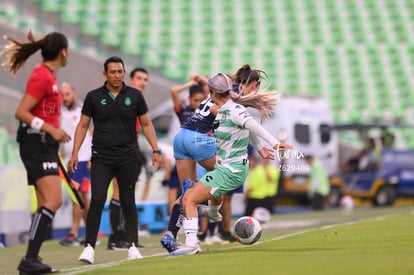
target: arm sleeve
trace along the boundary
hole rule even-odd
[[[281,143],[269,133],[258,123],[253,119],[249,119],[245,124],[245,127],[249,129],[252,134],[260,137],[270,144],[273,148],[274,145]]]
[[[26,86],[26,90],[25,93],[30,95],[37,99],[39,102],[43,99],[49,88],[46,88],[52,86],[51,82],[50,84],[47,77],[38,77],[38,74],[35,74],[30,77]]]
[[[260,124],[256,122],[250,114],[245,108],[245,107],[241,105],[237,105],[235,109],[236,112],[232,114],[232,120],[237,124],[249,129],[250,133],[250,139],[252,143],[256,150],[260,150],[261,146],[260,141],[258,137],[260,137],[269,143],[272,147],[276,144],[281,143],[264,129]]]
[[[148,107],[144,98],[144,97],[141,92],[136,93],[136,94],[138,97],[138,103],[137,116],[140,116],[146,114],[148,111]]]
[[[250,131],[250,141],[252,145],[256,150],[257,151],[259,151],[262,147],[261,142],[257,135],[256,135]]]
[[[87,94],[82,107],[82,114],[86,115],[87,116],[92,117],[93,113],[93,107],[90,94],[89,93]]]

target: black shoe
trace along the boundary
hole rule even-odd
[[[129,248],[128,242],[123,240],[116,235],[114,234],[112,234],[109,236],[107,248],[108,250],[112,250],[121,251],[128,250]],[[135,246],[138,248],[144,248],[144,246],[139,244]]]
[[[222,231],[219,233],[221,237],[221,239],[226,240],[230,242],[235,242],[236,240],[234,236],[233,236],[231,232],[226,232]]]
[[[116,242],[109,242],[107,248],[108,250],[112,250],[121,251],[128,250],[129,247],[127,243],[125,242],[120,242],[114,243]],[[144,248],[144,246],[139,244],[135,246],[138,248]]]
[[[197,235],[198,239],[200,242],[204,242],[207,234],[207,230],[203,232],[198,232]]]
[[[58,271],[54,270],[49,266],[43,263],[37,258],[29,258],[23,257],[18,267],[19,273],[20,274],[29,274],[33,275],[35,274],[37,275],[51,273],[57,272]]]
[[[119,242],[108,242],[108,247],[107,245],[108,250],[123,251],[125,251],[129,249],[128,243],[121,241],[117,241]]]

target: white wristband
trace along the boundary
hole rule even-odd
[[[43,126],[44,122],[45,121],[40,118],[35,116],[32,121],[31,124],[31,128],[36,130],[40,131],[42,126]]]

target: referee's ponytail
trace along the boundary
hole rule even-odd
[[[4,48],[0,53],[0,55],[5,55],[6,59],[1,65],[9,71],[14,74],[24,65],[28,58],[40,49],[44,61],[49,61],[54,60],[58,57],[60,50],[68,48],[68,41],[64,34],[56,32],[52,32],[41,38],[36,40],[33,35],[32,31],[30,30],[27,35],[28,41],[22,42],[15,39],[7,35],[2,36],[4,39],[10,41],[9,45],[4,46]]]

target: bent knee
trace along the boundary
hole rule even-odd
[[[183,205],[186,206],[190,206],[190,207],[195,205],[195,203],[193,197],[190,195],[189,197],[188,193],[184,195],[182,201]]]
[[[53,198],[55,199],[48,200],[44,202],[43,206],[52,211],[55,212],[62,206],[63,202],[62,198]]]

